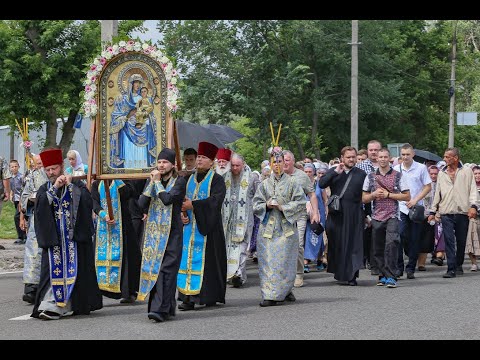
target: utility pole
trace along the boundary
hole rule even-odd
[[[352,49],[351,72],[351,146],[358,150],[358,45],[361,43],[358,43],[358,20],[352,20],[352,43],[351,41]]]
[[[14,134],[15,127],[12,125],[10,130],[10,145],[10,160],[11,160],[15,159],[14,148],[14,143],[15,139]],[[25,169],[24,172],[26,171]]]
[[[450,97],[449,125],[448,148],[454,147],[454,126],[455,104],[455,77],[456,55],[457,31],[457,26],[458,20],[455,20],[454,26],[454,30],[452,46],[452,55],[451,72],[450,87],[448,92]]]
[[[101,38],[102,44],[106,42],[111,42],[113,36],[118,36],[118,20],[100,20],[101,22]]]

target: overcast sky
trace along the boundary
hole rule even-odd
[[[160,36],[160,35],[156,27],[158,20],[146,20],[144,24],[144,26],[149,30],[144,34],[137,32],[132,33],[133,38],[135,38],[138,36],[144,41],[148,40],[152,40],[153,44],[154,43],[159,40]]]

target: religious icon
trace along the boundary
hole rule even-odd
[[[149,174],[155,165],[158,152],[164,147],[171,147],[167,138],[169,114],[166,105],[166,101],[159,95],[167,92],[167,82],[160,64],[152,60],[149,56],[142,54],[129,54],[107,65],[103,72],[100,82],[99,124],[98,128],[101,135],[97,137],[99,153],[100,172],[97,168],[97,174],[120,174]]]

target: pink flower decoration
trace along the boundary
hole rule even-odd
[[[90,69],[93,71],[95,71],[97,67],[96,65],[92,65]]]
[[[89,79],[93,82],[97,81],[96,80],[96,77],[94,76]]]
[[[107,62],[106,58],[103,57],[100,59],[100,63],[103,65],[105,65],[106,61]]]
[[[89,99],[88,102],[90,104],[94,104],[95,105],[96,104],[96,100],[94,99]]]
[[[150,54],[151,52],[152,51],[148,48],[144,50],[145,55],[146,54]]]
[[[120,47],[122,48],[119,48],[119,51],[123,53],[124,53],[128,50],[124,47]]]
[[[26,149],[29,149],[30,148],[32,144],[30,140],[29,142],[28,140],[24,142],[23,145]]]
[[[110,45],[108,48],[107,46],[107,51],[111,53],[113,53],[113,49]]]
[[[134,41],[133,40],[129,40],[127,43],[127,45],[133,45],[134,43]]]
[[[88,84],[85,88],[86,93],[87,92],[90,92],[92,90],[90,86]]]

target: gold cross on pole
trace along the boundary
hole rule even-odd
[[[278,145],[280,135],[282,126],[282,124],[280,124],[277,135],[275,138],[273,126],[272,122],[270,122],[270,127],[272,139],[272,149]],[[273,156],[271,156],[270,167],[272,170],[273,172]],[[279,174],[279,169],[277,171]]]

